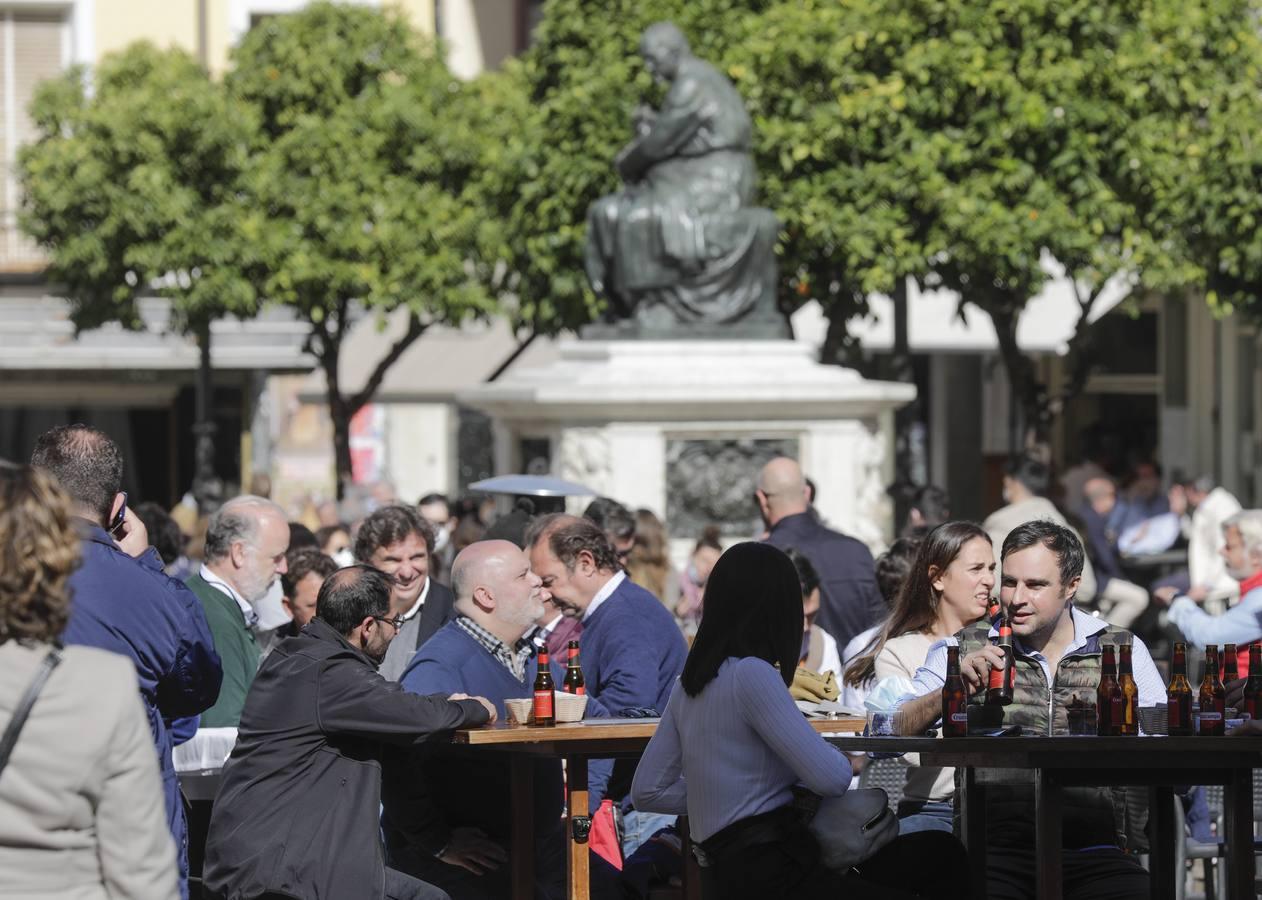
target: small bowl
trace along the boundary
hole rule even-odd
[[[560,723],[571,723],[581,721],[583,718],[588,699],[586,695],[577,695],[559,691],[555,695],[555,707],[556,721]]]
[[[508,699],[504,701],[507,711],[509,723],[516,725],[529,725],[533,704],[532,697],[522,699]]]

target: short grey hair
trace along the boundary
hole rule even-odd
[[[1249,509],[1240,511],[1224,521],[1222,528],[1224,533],[1230,528],[1234,528],[1239,532],[1246,554],[1262,556],[1262,510]]]
[[[273,515],[286,522],[285,512],[279,505],[268,499],[253,495],[242,495],[227,501],[210,518],[205,543],[204,558],[205,562],[213,562],[228,556],[234,543],[253,544],[257,538],[260,518],[266,515]]]

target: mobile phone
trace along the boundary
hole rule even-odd
[[[107,529],[110,534],[116,534],[123,524],[126,516],[128,496],[126,492],[120,492],[122,496],[122,500],[117,513],[110,522]]]

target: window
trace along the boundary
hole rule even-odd
[[[0,180],[0,270],[41,268],[42,258],[34,244],[18,232],[17,217],[20,195],[16,169],[18,149],[22,144],[34,139],[36,134],[28,114],[28,107],[40,82],[60,74],[69,62],[69,26],[65,16],[56,13],[15,11],[0,9],[0,162],[3,166],[3,176]]]

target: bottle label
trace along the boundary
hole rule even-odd
[[[554,717],[554,696],[552,691],[535,691],[533,695],[533,711],[536,719],[548,719]]]
[[[1201,722],[1212,722],[1221,721],[1223,718],[1223,714],[1216,712],[1201,712],[1200,716]]]
[[[967,724],[968,719],[967,712],[954,712],[949,717],[950,721],[957,723],[962,723]]]

